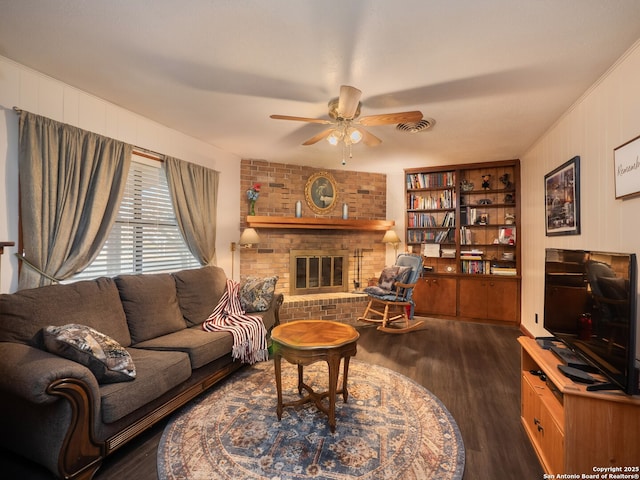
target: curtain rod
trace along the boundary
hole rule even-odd
[[[143,147],[133,146],[133,153],[143,157],[145,157],[153,160],[162,161],[162,154],[160,154],[144,148]],[[15,105],[13,109],[19,116],[23,110]]]

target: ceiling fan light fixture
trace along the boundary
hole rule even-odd
[[[327,140],[331,145],[336,146],[339,144],[343,137],[343,135],[341,131],[337,130],[333,130],[327,137]]]
[[[360,142],[363,138],[363,135],[361,131],[355,128],[351,127],[347,130],[347,134],[351,144],[356,144]]]

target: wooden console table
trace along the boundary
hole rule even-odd
[[[277,392],[277,416],[280,421],[284,406],[296,406],[313,401],[318,409],[328,415],[331,432],[335,432],[336,421],[335,416],[335,405],[336,395],[341,393],[346,404],[348,398],[347,377],[350,357],[356,355],[359,333],[352,327],[343,323],[321,320],[300,320],[279,325],[274,328],[271,333]],[[283,403],[281,372],[281,358],[298,365],[298,393],[302,394],[304,388],[309,394],[298,401]],[[316,392],[303,381],[303,366],[314,363],[320,361],[327,361],[329,373],[329,390],[324,392]],[[337,388],[341,359],[344,358],[344,367],[342,389]],[[329,408],[325,407],[322,403],[324,397],[329,397]]]

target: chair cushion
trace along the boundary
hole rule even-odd
[[[268,310],[274,296],[275,291],[275,287],[279,277],[277,275],[271,277],[263,278],[249,277],[242,283],[239,295],[242,308],[246,312],[259,312]]]
[[[76,324],[69,324],[61,326],[48,326],[43,329],[43,336],[45,347],[48,351],[55,354],[74,361],[88,367],[94,375],[99,383],[112,383],[133,380],[136,376],[136,369],[130,354],[116,341],[88,326]]]
[[[382,296],[389,295],[393,294],[395,297],[395,292],[393,292],[387,289],[382,288],[379,286],[369,286],[365,288],[364,287],[364,292],[371,295],[378,296]]]

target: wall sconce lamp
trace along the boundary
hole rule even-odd
[[[260,240],[259,236],[254,228],[246,228],[242,233],[240,239],[238,243],[241,248],[251,248],[253,244],[258,244]],[[231,278],[234,279],[235,261],[235,253],[237,246],[236,242],[231,242],[232,262],[232,267]]]
[[[387,230],[384,235],[382,242],[386,244],[390,244],[394,247],[395,253],[395,258],[397,258],[397,255],[398,247],[401,242],[401,241],[397,234],[394,230]]]

